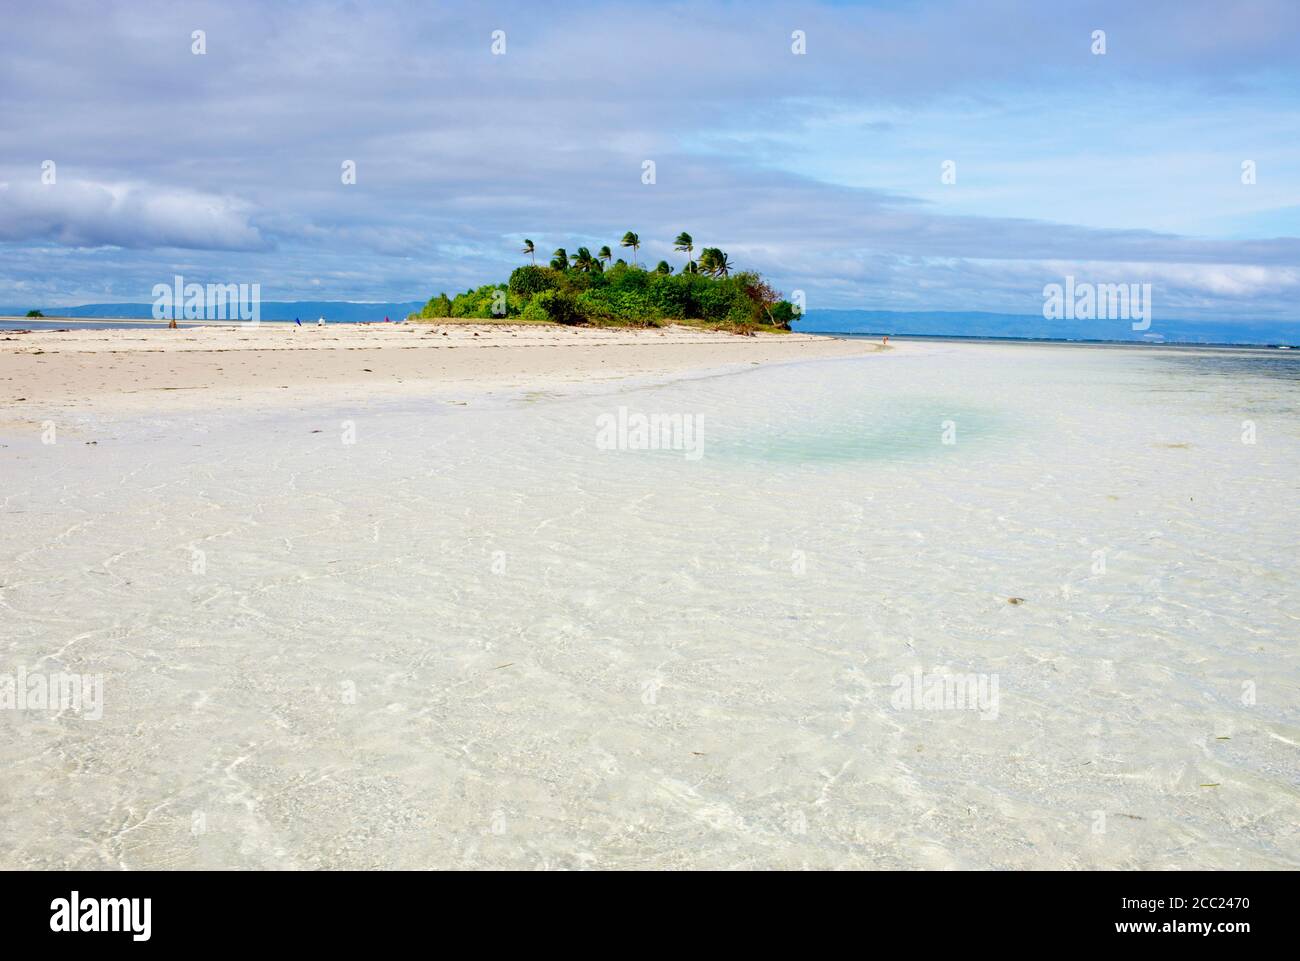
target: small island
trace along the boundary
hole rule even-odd
[[[696,260],[693,236],[683,231],[674,239],[674,249],[687,255],[679,273],[665,259],[649,270],[637,263],[641,239],[635,232],[627,231],[617,245],[632,252],[633,263],[614,258],[610,246],[601,246],[594,256],[588,246],[580,246],[572,256],[563,246],[554,251],[548,266],[537,266],[534,241],[525,239],[521,250],[532,262],[514,270],[506,284],[488,284],[450,297],[444,292],[430,299],[423,309],[407,318],[412,321],[439,321],[449,319],[502,320],[596,326],[653,327],[676,323],[750,334],[758,330],[787,331],[799,311],[755,271],[734,272],[729,256],[717,247],[702,247]]]

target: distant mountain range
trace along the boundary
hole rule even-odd
[[[975,312],[919,312],[821,309],[811,310],[794,324],[795,329],[807,332],[825,332],[1039,339],[1214,344],[1300,344],[1300,323],[1281,321],[1204,321],[1155,317],[1148,331],[1134,331],[1129,320],[1048,320],[1040,316]]]
[[[310,302],[264,302],[260,303],[260,319],[269,321],[302,319],[304,322],[322,317],[331,322],[383,321],[386,316],[395,321],[404,319],[409,313],[420,310],[426,301],[399,303],[362,303],[342,301]],[[49,317],[90,318],[153,319],[153,303],[116,303],[112,304],[92,304],[75,307],[36,307]],[[0,307],[0,316],[23,316],[33,307],[29,305],[20,308]]]
[[[1257,320],[1232,322],[1155,318],[1149,331],[1134,331],[1126,320],[1048,320],[1040,316],[981,312],[937,311],[899,311],[813,309],[795,323],[796,331],[912,335],[1143,342],[1300,345],[1300,322]],[[302,319],[305,323],[323,317],[330,322],[400,320],[424,307],[424,301],[378,303],[296,301],[261,303],[261,319],[270,321]],[[152,319],[152,303],[116,303],[40,309],[49,317]],[[0,316],[23,316],[32,307],[0,307]]]

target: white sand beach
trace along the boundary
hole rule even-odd
[[[165,411],[224,404],[258,405],[339,401],[340,397],[427,396],[452,389],[505,390],[734,370],[758,364],[859,355],[879,349],[877,343],[792,333],[743,336],[682,326],[654,329],[565,327],[531,324],[329,324],[324,326],[265,323],[254,326],[213,324],[179,329],[83,329],[0,333],[0,401],[9,420],[39,421],[49,410],[126,409]],[[22,320],[0,321],[20,328]]]

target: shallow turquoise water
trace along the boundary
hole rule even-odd
[[[916,399],[905,405],[870,405],[854,406],[854,398],[847,398],[839,409],[797,423],[770,420],[756,428],[726,433],[709,447],[709,457],[727,460],[804,464],[847,463],[949,457],[967,449],[961,445],[978,444],[1007,429],[1005,421],[991,410],[938,400]]]

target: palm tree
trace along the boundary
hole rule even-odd
[[[620,246],[627,248],[628,247],[632,248],[634,253],[634,265],[637,263],[636,256],[640,245],[639,236],[631,231],[627,231],[620,242]]]
[[[680,252],[686,252],[688,256],[688,266],[691,262],[691,256],[693,249],[693,237],[688,233],[683,230],[677,237],[674,242],[674,249]]]
[[[553,269],[562,270],[566,270],[569,266],[568,254],[564,248],[557,248],[553,253],[550,265]]]
[[[587,247],[583,246],[577,250],[573,263],[574,268],[583,272],[587,272],[592,271],[595,261]]]
[[[610,247],[607,245],[601,247],[596,256],[607,264],[612,264],[613,256]]]
[[[525,239],[521,251],[531,256],[533,265],[535,265],[535,249],[534,242],[530,239]]]
[[[659,274],[668,275],[672,273],[672,267],[666,260],[662,260],[655,266],[655,272]]]
[[[713,277],[727,277],[733,265],[725,252],[715,247],[709,247],[702,250],[699,265],[700,272]]]

